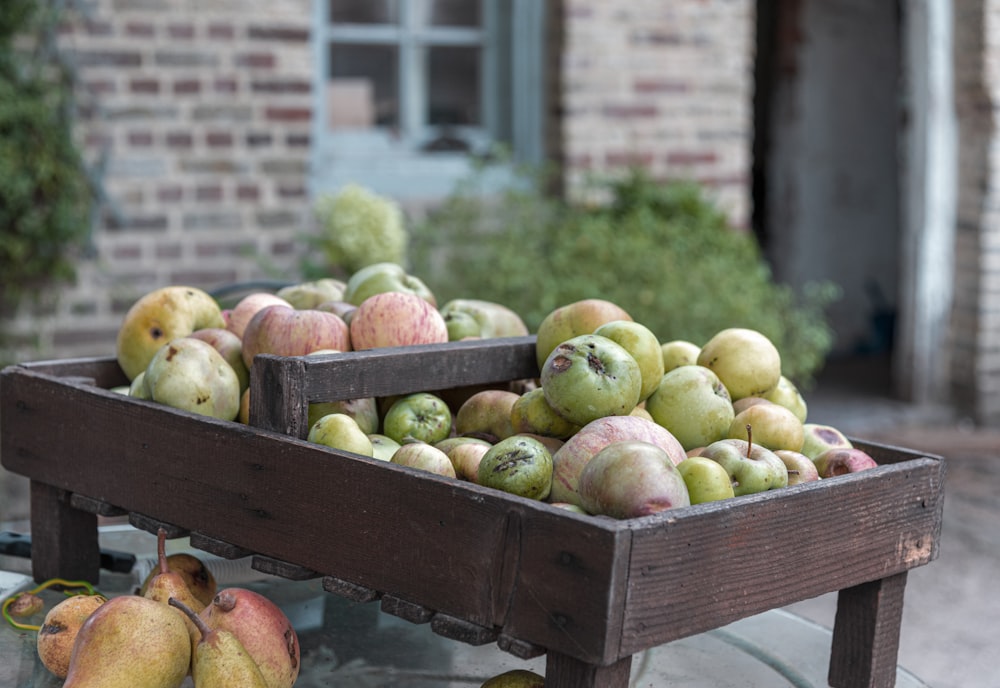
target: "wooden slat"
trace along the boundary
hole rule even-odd
[[[321,574],[311,569],[292,563],[272,558],[258,555],[252,557],[251,567],[255,570],[272,575],[282,577],[290,580],[299,581],[311,580],[321,577]]]
[[[650,528],[637,523],[633,540],[625,627],[620,651],[622,655],[710,629],[765,610],[898,573],[926,563],[936,556],[943,502],[941,461],[923,458],[817,483],[805,484],[774,493],[691,507],[684,515],[662,514],[661,524]]]
[[[189,542],[192,547],[202,550],[226,559],[239,559],[249,556],[253,554],[250,550],[218,539],[210,537],[200,532],[191,532]]]

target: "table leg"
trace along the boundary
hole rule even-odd
[[[83,580],[97,584],[100,571],[100,553],[96,515],[70,506],[63,490],[32,480],[30,484],[30,515],[32,546],[32,574],[37,583],[53,578],[63,578],[69,580]]]
[[[892,688],[895,684],[906,572],[839,591],[834,627],[828,681],[833,688]]]
[[[631,655],[607,666],[600,666],[586,663],[563,654],[549,651],[546,657],[546,688],[628,688],[631,668]]]

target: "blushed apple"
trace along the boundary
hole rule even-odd
[[[701,347],[687,340],[672,340],[661,344],[661,350],[664,366],[664,372],[667,372],[679,366],[696,364]]]
[[[623,519],[645,516],[671,509],[690,505],[690,497],[683,477],[665,450],[651,443],[630,440],[611,443],[595,454],[582,470],[579,478],[578,491],[582,507],[589,513]]]
[[[786,467],[788,475],[788,485],[790,486],[813,481],[820,479],[820,475],[813,461],[800,452],[796,451],[779,449],[774,453],[782,460]]]
[[[451,435],[453,418],[451,411],[446,402],[436,395],[426,392],[419,392],[402,396],[395,401],[385,414],[382,423],[383,433],[402,445],[408,440],[419,440],[433,445]]]
[[[616,304],[607,300],[590,298],[572,302],[556,308],[543,318],[536,331],[536,358],[539,368],[542,368],[550,353],[561,343],[580,335],[591,334],[604,323],[616,320],[630,320],[634,319],[625,310]]]
[[[400,265],[389,262],[382,262],[366,266],[353,273],[347,280],[342,299],[358,306],[373,295],[388,292],[404,293],[418,296],[436,309],[437,303],[434,294],[420,278],[410,274]]]
[[[428,472],[446,477],[457,478],[453,464],[445,453],[432,445],[422,441],[410,441],[402,444],[392,456],[391,462],[400,465]]]
[[[322,349],[349,351],[351,347],[348,326],[338,317],[332,314],[315,310],[298,310],[279,305],[265,307],[257,312],[251,319],[244,330],[242,351],[245,364],[250,368],[256,355],[265,353],[281,356],[303,356]]]
[[[728,390],[733,401],[748,396],[764,396],[777,385],[781,376],[781,361],[779,352],[769,338],[755,330],[744,328],[728,328],[718,332],[702,346],[697,363],[714,371]]]
[[[728,391],[713,371],[700,365],[687,365],[677,367],[664,374],[657,388],[647,400],[645,406],[655,422],[670,431],[686,450],[725,438],[735,414]]]
[[[242,339],[246,326],[256,313],[266,307],[280,305],[292,308],[291,304],[284,299],[270,292],[253,292],[243,297],[230,311],[225,327]]]
[[[627,415],[602,417],[587,424],[565,442],[553,456],[554,471],[551,501],[568,502],[580,505],[577,488],[580,472],[596,453],[612,442],[630,440],[649,442],[665,450],[675,465],[686,459],[684,448],[669,431],[658,424],[636,416]]]
[[[632,320],[615,320],[602,325],[595,330],[594,334],[606,337],[617,343],[630,353],[639,365],[642,381],[639,398],[640,402],[648,398],[657,387],[664,374],[664,369],[661,345],[655,334],[647,327]]]
[[[732,481],[726,469],[718,462],[706,457],[696,455],[689,457],[677,465],[678,470],[683,478],[687,487],[691,504],[698,504],[732,498],[735,494]]]
[[[456,476],[460,479],[472,482],[478,482],[478,467],[483,457],[493,444],[486,440],[474,437],[467,437],[458,436],[447,438],[435,444],[435,447],[444,451],[451,461],[456,472]]]
[[[735,497],[786,487],[788,479],[787,468],[780,458],[772,451],[755,443],[751,444],[746,441],[738,439],[724,439],[710,444],[699,455],[720,463],[726,470],[732,483]]]
[[[390,291],[374,295],[363,301],[353,313],[350,325],[350,339],[355,350],[413,345],[444,343],[449,342],[447,326],[439,311],[427,301],[416,294]]]
[[[626,350],[614,341],[599,335],[589,334],[575,337],[560,344],[549,354],[540,372],[541,387],[550,406],[561,416],[570,422],[581,426],[603,416],[629,414],[639,401],[642,383],[642,378],[638,363]]]
[[[461,404],[454,417],[455,434],[477,436],[492,442],[504,439],[514,434],[511,418],[511,409],[521,396],[517,393],[502,389],[486,389],[474,393]]]
[[[220,306],[207,292],[194,287],[177,285],[165,287],[152,291],[139,298],[127,311],[117,334],[116,345],[116,361],[130,381],[146,368],[153,357],[165,344],[175,339],[187,336],[198,329],[226,327]]]
[[[331,413],[320,418],[311,425],[307,438],[308,441],[329,447],[361,455],[372,457],[374,453],[373,445],[368,436],[353,418],[343,413]]]
[[[868,453],[856,447],[846,448],[837,447],[828,450],[817,456],[813,461],[821,478],[829,478],[875,468],[879,465]]]

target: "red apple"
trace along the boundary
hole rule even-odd
[[[849,448],[835,448],[825,451],[813,460],[821,478],[828,478],[874,468],[878,465],[874,458],[859,448],[853,447]]]
[[[296,310],[290,306],[267,306],[256,313],[247,324],[243,338],[243,359],[249,369],[256,354],[266,353],[284,356],[301,356],[322,349],[331,349],[339,351],[349,351],[351,347],[348,327],[341,318],[333,314],[316,310]]]
[[[238,336],[242,338],[247,324],[258,311],[268,306],[283,305],[290,308],[293,306],[288,301],[270,292],[254,292],[242,298],[228,313],[226,328]]]
[[[365,299],[352,314],[350,328],[350,337],[355,350],[412,345],[444,343],[449,342],[447,326],[443,317],[435,307],[419,295],[395,291],[389,291],[376,294]]]

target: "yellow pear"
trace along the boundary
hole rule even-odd
[[[36,648],[40,659],[45,667],[59,678],[65,678],[68,671],[70,658],[77,635],[84,622],[95,610],[108,600],[102,595],[74,595],[59,602],[47,612],[36,638]]]
[[[179,688],[189,672],[191,655],[191,638],[182,616],[169,606],[138,595],[125,595],[112,598],[97,608],[87,619],[78,632],[71,656],[64,688]]]
[[[191,608],[171,597],[167,602],[183,612],[198,628],[199,636],[191,654],[191,675],[196,688],[268,688],[268,684],[255,661],[246,650],[237,636],[227,630],[210,628]]]
[[[136,301],[127,311],[117,336],[116,351],[118,363],[129,380],[133,380],[140,372],[144,371],[155,353],[165,344],[174,339],[187,336],[197,330],[205,328],[224,328],[225,322],[220,305],[206,292],[191,286],[167,286],[148,293]]]
[[[167,606],[171,598],[178,600],[199,612],[207,606],[200,602],[188,587],[181,573],[170,570],[165,553],[166,532],[161,527],[158,531],[158,571],[150,577],[144,591],[143,596]],[[183,612],[171,610],[187,627],[191,638],[197,638],[199,633],[197,626]]]

